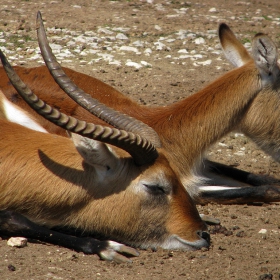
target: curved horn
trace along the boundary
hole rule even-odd
[[[150,127],[142,122],[131,117],[125,114],[115,111],[103,104],[86,93],[75,84],[71,80],[65,73],[53,54],[48,42],[42,19],[40,11],[37,14],[37,31],[38,41],[42,56],[48,69],[55,80],[60,87],[76,102],[81,106],[94,115],[103,120],[114,127],[138,134],[148,139],[157,147],[161,147],[161,142],[157,133]]]
[[[50,121],[63,128],[86,137],[114,145],[128,152],[133,158],[136,165],[141,165],[149,163],[155,160],[158,156],[157,150],[151,142],[136,134],[126,131],[85,122],[62,113],[47,104],[36,96],[18,76],[10,64],[1,50],[0,51],[0,57],[4,68],[12,84],[25,101],[38,113]]]

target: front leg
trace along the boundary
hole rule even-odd
[[[274,202],[280,202],[280,185],[261,185],[263,186],[251,187],[236,187],[214,186],[203,186],[199,187],[199,195],[195,200],[197,204],[201,204],[203,205],[208,203],[229,204],[244,204],[256,202],[263,202],[267,203]]]
[[[205,158],[203,171],[210,180],[210,184],[215,185],[235,186],[239,186],[243,184],[252,186],[271,185],[280,185],[280,180],[269,176],[265,176],[252,173],[241,170],[224,164],[212,161]],[[226,183],[229,182],[229,184]]]
[[[9,237],[14,236],[20,236],[54,244],[87,254],[97,254],[101,259],[110,261],[123,262],[128,262],[131,260],[124,255],[135,256],[139,256],[138,251],[132,248],[113,241],[100,241],[90,237],[78,237],[54,231],[42,226],[37,225],[18,213],[6,210],[2,210],[0,213],[0,235]]]

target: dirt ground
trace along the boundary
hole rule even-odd
[[[194,93],[208,83],[232,68],[221,52],[216,32],[219,22],[226,22],[249,50],[251,40],[254,34],[261,32],[268,34],[280,48],[280,0],[246,1],[209,0],[201,1],[127,1],[59,0],[55,1],[13,0],[0,0],[0,45],[14,64],[20,64],[28,67],[42,64],[42,60],[38,54],[35,29],[36,12],[41,10],[50,41],[57,50],[70,56],[58,56],[63,65],[96,77],[109,84],[141,103],[162,105],[174,102]],[[53,245],[29,242],[27,247],[18,249],[7,246],[6,240],[0,240],[0,279],[182,279],[280,279],[280,203],[270,204],[238,205],[215,205],[197,206],[200,212],[221,219],[221,224],[226,230],[218,230],[211,226],[212,245],[209,250],[186,252],[159,250],[155,252],[142,250],[140,256],[134,259],[131,264],[119,264],[102,261],[96,256],[86,255]],[[279,178],[280,164],[273,161],[244,136],[232,133],[209,150],[209,158],[258,174],[270,175]],[[259,233],[261,229],[265,229],[266,233]]]

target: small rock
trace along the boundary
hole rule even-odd
[[[159,25],[155,25],[155,29],[159,31],[163,30],[162,29]]]
[[[199,45],[200,44],[204,44],[205,42],[205,41],[202,37],[198,37],[200,38],[197,38],[194,40],[195,44]]]
[[[121,46],[120,49],[121,51],[125,51],[136,52],[134,53],[138,52],[138,49],[134,47],[128,46]]]
[[[145,61],[141,61],[141,64],[147,67],[151,67],[153,66],[149,63]]]
[[[257,233],[262,234],[267,234],[267,230],[266,229],[262,229]]]
[[[125,64],[126,66],[135,67],[137,69],[141,68],[143,66],[140,64],[135,62],[129,61],[128,60]]]
[[[212,60],[210,59],[202,62],[197,62],[197,64],[202,65],[204,66],[209,65],[212,63]]]
[[[156,50],[167,50],[167,49],[166,45],[160,42],[155,42],[154,45],[156,46]]]
[[[11,271],[15,271],[16,270],[15,266],[14,266],[10,264],[8,266],[8,270]]]
[[[213,7],[214,8],[209,9],[209,12],[213,12],[213,13],[217,12],[217,9]]]
[[[118,33],[116,36],[117,39],[122,40],[128,40],[128,38],[125,34],[121,33]]]
[[[27,246],[27,239],[23,237],[11,237],[7,242],[7,244],[8,246],[21,248]]]
[[[272,280],[273,278],[272,274],[262,274],[264,275],[260,275],[259,280]]]
[[[237,232],[236,235],[238,237],[245,237],[246,235],[246,233],[245,232],[241,230],[242,231]]]

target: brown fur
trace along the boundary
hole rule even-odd
[[[154,164],[137,167],[130,158],[120,158],[118,165],[114,170],[110,170],[104,180],[98,180],[98,173],[101,167],[92,165],[85,162],[77,151],[71,140],[57,135],[37,132],[9,122],[4,120],[0,120],[1,131],[0,138],[0,165],[1,175],[0,210],[13,210],[25,216],[34,222],[50,227],[59,226],[65,226],[74,227],[90,233],[120,241],[135,246],[146,247],[159,245],[169,236],[175,234],[181,238],[190,242],[200,240],[196,231],[203,231],[207,228],[201,220],[193,202],[169,165],[162,152]],[[143,180],[149,183],[149,179],[156,184],[167,184],[169,194],[149,194],[143,185]]]

